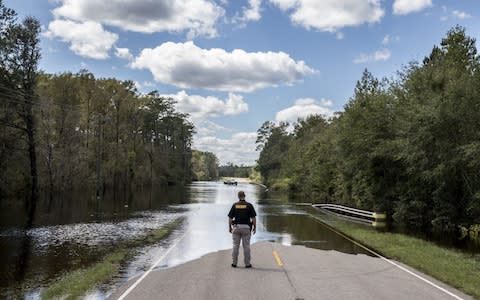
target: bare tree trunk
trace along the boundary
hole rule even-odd
[[[118,187],[119,181],[119,173],[120,173],[118,165],[119,145],[119,139],[120,141],[119,134],[119,125],[120,121],[119,117],[120,111],[120,102],[118,101],[116,105],[115,132],[115,137],[116,141],[115,148],[115,156],[114,181],[113,186],[115,191]]]
[[[87,98],[87,120],[86,137],[86,148],[87,158],[88,156],[89,143],[90,125],[90,110],[91,94],[89,91]]]
[[[49,142],[48,147],[48,149],[47,166],[49,178],[49,185],[50,195],[52,199],[53,197],[54,188],[53,175],[53,170],[52,166],[53,156],[53,147]]]
[[[102,170],[101,163],[102,165],[103,153],[103,147],[102,143],[103,137],[103,119],[104,119],[103,115],[100,115],[98,120],[99,124],[98,136],[97,149],[96,172],[96,196],[98,200],[100,197],[100,192],[103,186]]]
[[[35,122],[33,112],[33,101],[30,89],[27,89],[25,99],[25,104],[23,117],[25,124],[26,128],[28,149],[30,164],[31,190],[30,206],[35,206],[38,199],[38,182],[37,159],[36,153],[35,130]]]
[[[151,152],[147,152],[149,156],[150,166],[150,185],[153,186],[153,147],[151,142]]]

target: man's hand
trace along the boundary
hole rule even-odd
[[[233,227],[229,226],[229,232],[232,233],[232,228]]]
[[[252,232],[253,236],[256,232],[256,226],[253,226]]]

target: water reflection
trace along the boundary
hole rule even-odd
[[[31,226],[26,226],[29,213],[21,202],[0,201],[0,298],[22,298],[29,293],[38,294],[38,287],[47,285],[66,272],[89,266],[114,248],[118,242],[129,240],[144,235],[146,230],[160,227],[184,213],[181,209],[170,208],[169,204],[184,203],[185,189],[168,189],[155,191],[141,190],[137,192],[135,200],[130,199],[131,195],[118,196],[108,195],[101,201],[86,198],[83,193],[73,193],[68,197],[46,198],[39,201]],[[162,197],[150,197],[154,192]]]
[[[289,245],[304,245],[308,247],[326,250],[334,250],[352,254],[358,254],[360,253],[370,255],[369,253],[354,244],[347,241],[342,237],[335,233],[313,218],[309,215],[305,214],[268,214],[268,213],[261,218],[268,232],[281,232],[289,235],[289,241],[285,241],[279,238],[278,242]],[[269,210],[272,208],[268,208],[265,210]]]
[[[230,248],[232,243],[231,239],[231,235],[228,231],[227,215],[231,206],[237,199],[237,194],[241,189],[245,192],[247,200],[255,204],[257,197],[257,186],[246,184],[240,184],[237,186],[225,185],[219,182],[209,182],[207,183],[195,183],[190,186],[189,196],[193,203],[186,205],[189,209],[187,216],[187,223],[184,230],[185,235],[172,252],[164,261],[164,266],[173,266],[199,257],[208,253],[224,249]]]
[[[351,254],[369,254],[368,252],[346,240],[329,229],[301,209],[281,202],[276,199],[268,199],[261,189],[255,185],[243,184],[232,186],[211,182],[209,183],[198,183],[191,185],[189,194],[194,203],[183,206],[189,208],[187,215],[187,223],[184,230],[184,235],[169,255],[164,259],[161,267],[171,267],[194,259],[211,252],[231,248],[232,244],[231,235],[228,231],[227,214],[231,206],[237,199],[237,192],[243,190],[246,195],[246,200],[253,204],[258,214],[258,233],[252,237],[252,243],[260,241],[273,241],[288,245],[300,245],[325,250],[335,250]]]

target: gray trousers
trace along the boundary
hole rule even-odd
[[[244,252],[244,261],[245,265],[250,265],[250,242],[251,234],[249,225],[239,224],[235,225],[232,233],[233,245],[232,258],[233,264],[237,264],[239,252],[240,241],[242,241],[242,244]]]

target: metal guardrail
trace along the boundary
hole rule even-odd
[[[361,223],[368,224],[375,227],[381,227],[385,226],[386,218],[386,214],[384,213],[373,212],[349,207],[335,204],[323,203],[325,204],[312,204],[312,206],[321,209],[326,212],[337,216],[345,218],[352,221]]]

